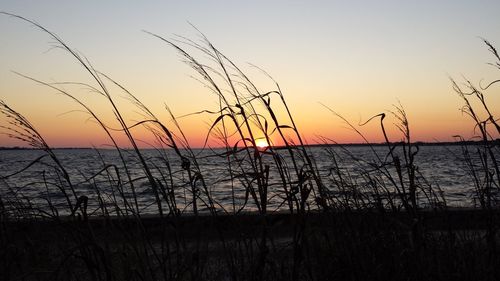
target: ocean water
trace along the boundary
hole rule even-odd
[[[307,183],[306,187],[313,187],[307,195],[306,208],[318,208],[315,198],[319,196],[319,191],[309,172],[307,161],[300,151],[293,151],[293,159],[288,150],[277,150],[274,158],[269,152],[261,153],[263,168],[268,167],[269,173],[260,174],[253,168],[249,159],[254,159],[256,151],[241,151],[234,155],[224,154],[225,150],[208,150],[180,151],[189,161],[189,168],[173,150],[141,150],[141,155],[153,177],[149,180],[143,164],[133,150],[121,150],[121,155],[114,149],[63,149],[54,151],[58,160],[67,173],[71,184],[64,178],[64,173],[43,150],[0,150],[0,197],[5,211],[13,215],[34,215],[48,216],[71,213],[68,201],[74,205],[81,196],[88,198],[88,213],[93,215],[126,213],[132,210],[147,214],[157,214],[160,207],[165,214],[174,209],[186,213],[193,212],[193,196],[197,198],[196,203],[199,213],[214,210],[218,212],[258,211],[255,197],[261,205],[265,198],[267,211],[288,210],[291,196],[300,197],[302,193],[296,189],[299,183]],[[321,181],[324,192],[334,206],[371,207],[379,200],[385,207],[389,207],[391,199],[394,206],[402,205],[397,194],[409,186],[409,178],[405,165],[405,158],[401,147],[392,152],[401,160],[401,182],[387,147],[351,146],[333,147],[308,147],[307,151],[314,166],[314,172]],[[420,147],[415,157],[418,202],[423,207],[449,206],[456,207],[472,207],[480,205],[477,187],[485,184],[481,161],[474,146],[469,146],[471,163],[477,172],[479,186],[475,180],[464,158],[462,146],[433,145]],[[258,187],[259,177],[269,179],[265,190]],[[150,184],[152,179],[156,183],[156,189]],[[281,164],[280,168],[276,164],[277,157]]]

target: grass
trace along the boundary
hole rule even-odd
[[[360,128],[332,110],[333,115],[341,119],[364,139],[372,154],[371,159],[361,159],[344,147],[340,150],[325,146],[324,151],[330,161],[328,174],[324,174],[301,135],[279,84],[275,82],[275,89],[263,91],[232,61],[223,54],[200,32],[200,42],[182,37],[170,39],[148,32],[154,38],[177,51],[218,102],[218,109],[205,109],[194,114],[208,116],[212,119],[203,150],[192,149],[174,112],[166,106],[171,122],[163,122],[119,82],[95,69],[87,58],[75,51],[53,32],[30,20],[16,15],[1,13],[33,25],[45,33],[82,66],[92,80],[92,84],[76,82],[50,83],[19,74],[32,82],[51,89],[76,103],[108,137],[118,162],[109,162],[105,151],[95,149],[98,168],[93,173],[71,172],[81,168],[68,166],[25,116],[4,102],[0,102],[0,111],[5,119],[4,132],[44,152],[17,172],[0,178],[0,276],[1,280],[356,280],[447,280],[451,277],[466,280],[495,280],[500,263],[498,255],[498,190],[500,185],[498,140],[492,137],[500,133],[499,127],[487,104],[484,92],[499,82],[495,81],[484,87],[475,87],[469,80],[462,86],[452,80],[453,88],[464,102],[464,111],[475,123],[481,143],[471,146],[464,144],[461,158],[474,184],[480,208],[473,211],[450,211],[442,191],[419,172],[419,146],[412,141],[409,120],[401,103],[391,111],[377,115],[365,122],[378,122],[386,144],[377,150],[364,136]],[[120,128],[114,129],[87,104],[67,90],[65,86],[83,87],[104,100],[112,111]],[[129,122],[115,99],[123,94],[142,116],[144,120]],[[140,128],[146,128],[156,141],[153,154],[140,149],[135,131]],[[386,132],[386,116],[392,116],[401,134],[401,140],[390,140]],[[224,183],[232,205],[224,205],[213,185]],[[36,168],[40,172],[38,181],[19,184],[20,177]],[[215,159],[224,166],[223,172],[216,176],[203,162]],[[258,138],[283,143],[283,147],[260,148],[256,144]],[[118,145],[116,131],[125,136],[131,149],[124,149]],[[498,62],[492,65],[500,69],[500,59],[494,47],[484,41]],[[356,170],[344,169],[343,163],[345,156],[354,162]],[[217,151],[207,145],[217,140],[223,149]],[[25,190],[37,190],[38,198],[29,198]],[[479,100],[480,108],[474,108],[471,98]]]

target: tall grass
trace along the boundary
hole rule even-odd
[[[500,173],[498,157],[499,148],[498,137],[500,134],[500,126],[486,102],[486,98],[484,92],[497,84],[500,80],[495,80],[489,83],[485,86],[476,86],[468,80],[464,81],[463,85],[459,85],[455,80],[451,79],[454,90],[463,101],[462,112],[472,119],[477,139],[480,140],[481,145],[474,147],[475,152],[471,152],[467,146],[463,146],[463,151],[464,161],[467,166],[476,188],[477,197],[482,208],[490,209],[493,205],[497,205],[498,199],[495,195],[500,187]],[[497,61],[491,65],[500,70],[500,58],[496,50],[490,42],[483,40]],[[475,163],[474,158],[471,153],[477,154],[479,163]],[[479,106],[473,106],[474,100],[479,102]],[[457,136],[460,140],[464,140],[462,136]]]
[[[109,150],[93,149],[98,161],[93,172],[83,172],[67,163],[25,116],[4,102],[0,102],[0,111],[8,124],[2,128],[6,133],[44,152],[16,172],[6,175],[0,173],[0,248],[0,280],[327,280],[332,278],[357,280],[446,279],[449,273],[467,273],[467,266],[476,269],[477,277],[487,279],[498,270],[498,257],[476,254],[485,249],[479,236],[461,237],[459,231],[428,230],[427,213],[421,209],[445,210],[446,206],[441,190],[419,173],[419,146],[413,142],[408,117],[402,105],[396,105],[392,111],[374,116],[364,123],[378,121],[385,142],[381,150],[372,145],[359,128],[332,110],[333,114],[339,117],[364,140],[372,153],[371,159],[361,159],[346,148],[325,147],[323,152],[330,162],[326,175],[303,138],[279,84],[263,71],[276,87],[270,90],[261,90],[238,65],[223,54],[199,31],[199,42],[183,37],[166,38],[152,32],[145,32],[178,52],[197,75],[196,79],[208,88],[218,106],[193,113],[211,120],[205,136],[205,146],[201,149],[192,148],[174,111],[165,106],[170,122],[163,121],[121,83],[95,69],[89,60],[69,46],[56,34],[33,21],[17,15],[1,13],[31,24],[51,38],[77,62],[91,79],[91,83],[71,82],[49,83],[21,74],[32,82],[51,89],[76,103],[106,135],[119,162],[109,162]],[[491,127],[499,129],[481,91],[494,86],[496,80],[480,91],[468,84],[470,94],[453,84],[465,104],[465,110],[475,121],[483,141],[477,148],[481,166],[477,166],[468,148],[464,146],[465,163],[474,179],[479,200],[492,219],[498,185],[498,145],[492,141]],[[64,89],[69,86],[82,87],[106,102],[120,128],[114,128],[83,99]],[[116,99],[123,95],[142,116],[142,120],[130,122]],[[150,151],[141,149],[137,133],[138,128],[145,128],[155,140]],[[395,141],[390,139],[386,131],[386,115],[395,119],[402,138]],[[478,98],[487,114],[482,120],[468,101],[471,96]],[[39,181],[16,184],[25,173],[40,171]],[[213,185],[227,186],[231,204],[225,204]],[[495,248],[495,222],[488,221],[489,246]],[[261,148],[255,143],[257,138],[284,145]],[[206,164],[206,160],[224,165],[217,176]],[[131,149],[119,147],[116,134],[124,135]],[[354,161],[357,170],[346,170],[343,164],[346,157]],[[460,259],[449,261],[444,257],[451,253],[460,255]],[[208,144],[219,141],[221,148],[215,149]],[[498,55],[492,45],[486,42],[493,54]],[[30,199],[27,190],[39,196]]]
[[[465,143],[462,147],[462,157],[465,169],[475,185],[476,197],[479,202],[480,207],[488,211],[487,215],[488,225],[487,233],[488,243],[491,247],[492,253],[496,253],[497,236],[498,228],[497,221],[498,217],[492,210],[499,206],[500,198],[500,159],[498,158],[500,154],[500,127],[497,119],[493,114],[486,102],[485,92],[496,85],[500,80],[495,80],[489,83],[485,86],[476,86],[470,81],[466,79],[461,86],[455,80],[451,79],[454,90],[463,101],[462,112],[472,120],[474,126],[475,138],[479,139],[479,143],[470,147]],[[498,70],[500,70],[500,57],[494,46],[488,41],[483,38],[483,41],[493,55],[496,61],[490,64]],[[474,105],[474,101],[479,102],[478,106]],[[460,140],[464,141],[463,137],[457,136]]]

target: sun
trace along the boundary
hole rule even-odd
[[[266,149],[269,145],[266,139],[264,138],[257,138],[259,139],[255,139],[255,145],[260,149]]]

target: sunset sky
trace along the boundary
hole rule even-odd
[[[217,110],[219,100],[191,77],[195,72],[184,64],[176,51],[144,30],[169,38],[176,34],[197,40],[198,36],[191,23],[204,33],[219,50],[241,67],[264,92],[276,89],[271,81],[248,63],[264,68],[279,83],[300,130],[309,143],[319,142],[321,136],[343,143],[362,141],[322,104],[334,110],[356,124],[382,112],[387,112],[400,102],[406,109],[414,141],[451,141],[456,134],[469,138],[475,133],[468,118],[459,111],[463,103],[453,91],[449,76],[461,83],[465,77],[477,84],[500,78],[500,71],[487,64],[495,59],[479,37],[485,38],[500,49],[500,1],[227,1],[11,1],[1,0],[0,11],[17,14],[35,21],[57,34],[70,46],[86,56],[95,68],[121,83],[166,123],[170,125],[165,103],[179,116],[205,109]],[[26,116],[53,147],[75,147],[102,146],[110,143],[101,131],[75,103],[51,90],[19,76],[14,71],[47,82],[90,82],[89,77],[72,57],[58,49],[53,49],[52,38],[30,24],[5,15],[0,15],[0,99]],[[193,146],[201,146],[214,116],[190,116],[179,120]],[[109,106],[94,94],[77,87],[64,86],[94,108],[105,121],[114,122]],[[130,124],[141,118],[119,92],[116,97]],[[488,90],[486,98],[496,116],[500,116],[500,91],[499,87]],[[382,141],[381,133],[375,123],[362,128],[370,141]],[[0,134],[0,146],[25,145]],[[136,137],[144,141],[144,147],[152,140],[137,130]],[[397,142],[401,137],[396,130],[390,130],[390,138]],[[6,121],[2,115],[0,125]]]

